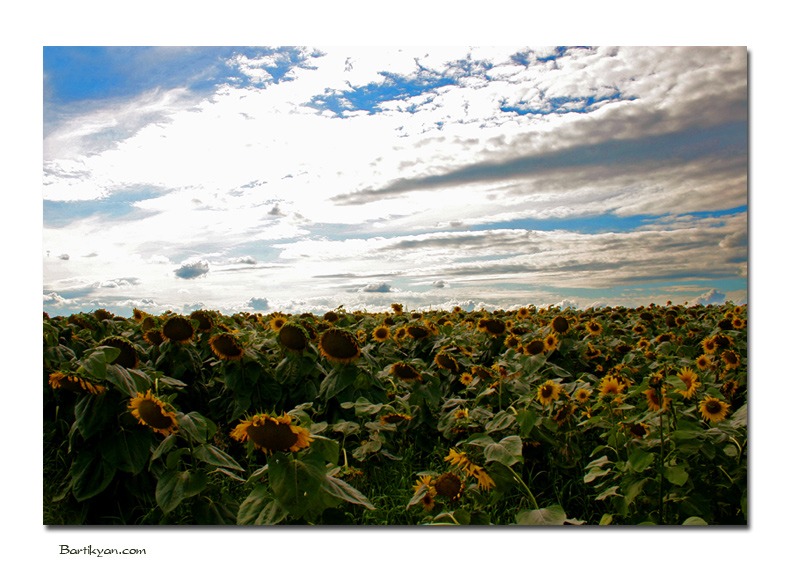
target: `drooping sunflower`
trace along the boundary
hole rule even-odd
[[[60,372],[51,373],[48,379],[50,386],[54,389],[62,389],[74,392],[83,392],[95,395],[103,394],[106,390],[105,386],[94,384],[83,378],[75,374]]]
[[[281,344],[289,350],[297,352],[305,350],[308,346],[310,338],[309,334],[305,328],[297,323],[293,322],[286,322],[278,332],[278,339]]]
[[[165,340],[160,329],[150,329],[145,331],[143,335],[143,339],[148,343],[152,345],[158,345],[162,344]]]
[[[212,316],[208,311],[204,310],[195,310],[190,314],[189,318],[198,322],[198,330],[202,332],[208,332],[212,329],[213,325],[213,321]]]
[[[133,320],[137,322],[141,322],[144,318],[148,316],[148,314],[147,314],[141,310],[136,308],[133,308]]]
[[[219,358],[223,360],[238,360],[242,358],[244,353],[244,348],[233,334],[224,332],[215,335],[210,338],[209,344],[214,354]]]
[[[147,390],[145,394],[138,392],[135,398],[132,398],[128,403],[128,408],[140,424],[148,426],[156,432],[166,436],[176,432],[178,429],[178,425],[176,417],[176,412],[169,410],[167,405],[157,397],[152,394],[151,390]]]
[[[406,327],[407,335],[416,340],[421,340],[425,338],[430,336],[432,332],[428,327],[421,325],[410,325]]]
[[[724,350],[720,356],[725,365],[726,369],[735,369],[740,366],[741,362],[739,355],[732,350]]]
[[[484,318],[479,321],[478,326],[479,330],[492,336],[501,336],[506,332],[507,328],[505,322],[497,318]]]
[[[321,354],[332,362],[342,364],[348,364],[353,362],[359,357],[361,352],[356,337],[351,333],[340,328],[330,328],[321,334],[319,345]]]
[[[561,387],[554,380],[549,380],[539,386],[537,393],[537,400],[544,406],[548,406],[558,399],[560,395]]]
[[[563,334],[567,332],[570,326],[569,321],[565,317],[561,316],[557,316],[551,320],[551,326],[553,331],[559,334]]]
[[[405,421],[410,421],[412,418],[412,416],[406,414],[400,413],[391,413],[381,416],[380,419],[381,423],[390,424],[396,424]]]
[[[118,336],[109,336],[100,341],[100,345],[114,347],[120,350],[120,353],[112,363],[116,364],[128,369],[134,369],[139,363],[137,352],[133,344],[125,338]]]
[[[668,409],[671,402],[671,398],[669,398],[664,390],[658,390],[652,387],[647,389],[643,392],[646,398],[648,405],[649,411],[657,411],[666,412]]]
[[[699,410],[703,419],[708,422],[715,423],[724,420],[728,413],[729,409],[729,404],[711,396],[707,395],[699,404]]]
[[[172,342],[181,344],[188,343],[192,338],[194,334],[194,329],[191,321],[184,317],[180,316],[171,316],[164,323],[161,330],[163,337],[167,340]]]
[[[456,474],[451,472],[445,472],[433,481],[436,492],[439,496],[448,497],[451,502],[459,500],[465,488],[464,484]]]
[[[443,369],[448,370],[454,373],[458,373],[460,369],[459,365],[456,359],[450,355],[443,352],[441,352],[436,354],[434,358],[434,362],[439,368]]]
[[[292,416],[285,414],[274,416],[267,414],[255,414],[249,418],[241,421],[229,435],[234,439],[243,443],[252,441],[256,448],[269,455],[275,452],[295,452],[308,447],[313,440],[308,429],[297,425],[292,425]]]
[[[422,377],[420,372],[410,364],[402,362],[393,363],[390,369],[390,374],[404,381],[421,381]]]
[[[650,430],[649,426],[644,423],[640,422],[635,422],[630,424],[625,424],[625,428],[632,437],[639,439],[644,438],[648,434]]]
[[[697,389],[700,385],[697,373],[687,367],[678,372],[677,377],[685,384],[686,388],[685,390],[677,390],[684,398],[689,399],[695,395]]]
[[[389,327],[386,325],[382,325],[375,328],[372,332],[372,336],[375,341],[380,342],[386,341],[390,338],[391,334]]]
[[[526,354],[531,355],[536,355],[541,353],[545,351],[545,345],[543,341],[538,339],[534,339],[524,346],[524,350]]]

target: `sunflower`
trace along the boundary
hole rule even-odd
[[[457,467],[464,470],[468,469],[472,462],[468,458],[465,452],[459,451],[451,447],[448,454],[443,460],[449,462],[451,466]]]
[[[601,324],[594,320],[586,322],[586,329],[590,335],[596,336],[601,334],[603,330]]]
[[[381,416],[380,421],[385,424],[395,424],[399,423],[403,421],[410,421],[412,418],[412,416],[406,414],[398,413],[393,413]]]
[[[459,365],[456,359],[450,355],[444,352],[440,352],[435,355],[434,362],[439,368],[444,369],[457,373],[460,369]]]
[[[561,386],[552,380],[549,380],[539,386],[537,394],[537,399],[543,406],[547,406],[551,404],[560,397]]]
[[[214,354],[219,358],[223,360],[237,360],[242,358],[244,350],[235,336],[230,333],[223,332],[210,337],[209,344]]]
[[[630,435],[635,438],[639,439],[643,438],[649,433],[650,429],[646,424],[640,422],[636,422],[631,424],[624,424],[624,426]]]
[[[410,364],[403,362],[396,362],[390,366],[390,374],[403,381],[422,381],[422,376],[420,372]]]
[[[696,358],[696,365],[699,369],[703,371],[708,370],[712,367],[712,357],[706,354],[702,354]]]
[[[195,310],[189,315],[190,319],[198,322],[198,330],[202,332],[208,332],[212,329],[213,325],[212,317],[210,313],[204,310]]]
[[[420,340],[425,338],[431,335],[431,331],[428,327],[420,325],[411,325],[406,327],[407,335],[416,340]]]
[[[474,376],[470,373],[467,372],[460,375],[460,383],[464,385],[464,386],[468,386],[472,384],[474,380]]]
[[[585,388],[578,388],[574,394],[574,398],[579,404],[585,403],[588,401],[592,393],[592,390]]]
[[[547,335],[543,340],[544,347],[544,351],[552,351],[556,350],[559,343],[559,340],[556,334],[552,332]]]
[[[48,377],[49,385],[54,389],[62,389],[75,392],[85,392],[94,395],[103,394],[106,390],[105,386],[94,384],[81,377],[74,374],[69,374],[61,372],[54,372]]]
[[[534,339],[524,346],[524,350],[526,354],[531,355],[536,355],[541,353],[545,351],[545,345],[542,340]]]
[[[414,493],[417,494],[422,490],[425,492],[421,499],[424,509],[428,512],[432,510],[435,504],[436,489],[433,484],[433,478],[429,475],[421,475],[414,485]]]
[[[612,375],[607,374],[601,381],[599,388],[599,395],[602,399],[608,396],[617,396],[622,392],[623,388],[619,379]]]
[[[713,337],[709,337],[702,340],[701,345],[703,349],[706,354],[712,355],[716,352],[718,347]]]
[[[684,398],[689,399],[693,397],[700,384],[697,373],[685,366],[676,376],[686,385],[686,390],[677,390]]]
[[[391,303],[391,308],[396,315],[402,314],[403,312],[403,305],[398,303]]]
[[[477,480],[478,486],[482,490],[489,490],[495,486],[495,482],[482,467],[472,464],[472,465],[469,471],[469,475]]]
[[[187,318],[180,316],[172,316],[167,319],[163,325],[161,330],[163,335],[166,340],[182,344],[189,342],[192,338],[194,334],[194,329],[192,323]]]
[[[309,333],[303,326],[293,322],[286,322],[278,332],[278,339],[281,345],[289,350],[299,352],[307,348],[310,337]]]
[[[133,344],[128,340],[122,337],[116,336],[111,336],[103,339],[100,343],[101,346],[109,346],[119,349],[120,353],[112,363],[116,364],[128,369],[134,369],[139,363],[137,352]]]
[[[699,410],[703,419],[712,423],[716,423],[725,419],[729,410],[729,405],[726,403],[716,398],[707,395],[699,404]]]
[[[519,319],[525,319],[529,318],[530,314],[530,313],[529,309],[523,307],[518,309],[516,313],[516,317]]]
[[[344,364],[348,364],[356,360],[360,355],[360,349],[356,337],[352,334],[340,328],[330,328],[321,335],[319,344],[321,354],[329,360],[336,363]]]
[[[168,410],[166,404],[151,393],[151,390],[147,390],[145,394],[138,392],[135,398],[132,398],[128,403],[128,408],[141,425],[145,425],[151,428],[156,432],[166,436],[176,432],[178,429],[178,424],[176,418],[176,412]]]
[[[506,332],[507,328],[506,324],[502,320],[495,318],[484,318],[479,321],[478,326],[479,330],[492,336],[501,336]]]
[[[570,326],[569,321],[565,317],[561,316],[556,316],[551,322],[551,327],[553,331],[559,334],[563,334],[567,332]]]
[[[148,314],[147,314],[141,310],[136,308],[133,308],[133,320],[137,322],[141,322],[144,318],[148,316]]]
[[[150,329],[145,331],[143,335],[143,339],[148,343],[152,345],[158,345],[162,344],[165,340],[160,329]]]
[[[730,350],[724,350],[720,356],[724,363],[726,368],[731,369],[735,369],[739,367],[741,362],[739,356],[734,351]]]
[[[386,325],[381,325],[373,330],[372,335],[373,339],[378,342],[382,342],[388,340],[391,335],[389,327]]]
[[[454,419],[458,420],[463,419],[468,419],[469,417],[469,412],[468,408],[459,408],[461,407],[457,408],[453,414]]]
[[[521,341],[516,335],[511,333],[506,336],[504,342],[505,347],[512,349],[518,349],[520,345]]]
[[[437,494],[444,497],[448,497],[452,502],[459,500],[464,490],[464,484],[456,474],[451,472],[446,472],[434,480],[434,486]]]
[[[308,447],[313,440],[308,429],[292,424],[292,417],[288,414],[277,417],[266,414],[256,414],[246,420],[242,420],[230,434],[232,438],[243,443],[250,441],[259,449],[267,455],[277,452],[295,452]]]
[[[275,332],[279,332],[282,328],[287,322],[287,318],[284,316],[279,314],[275,314],[271,319],[269,323],[269,327]]]

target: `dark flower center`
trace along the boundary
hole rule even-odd
[[[261,426],[252,424],[246,430],[248,435],[258,447],[273,451],[288,451],[298,440],[298,435],[293,432],[289,424],[283,424],[268,418]]]
[[[173,423],[172,419],[164,414],[160,406],[152,400],[146,399],[139,404],[138,410],[141,419],[150,426],[157,429],[168,429]]]

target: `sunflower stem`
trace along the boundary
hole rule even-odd
[[[659,523],[664,525],[664,473],[665,461],[664,426],[663,409],[660,409],[659,415],[660,439],[660,453],[659,476]]]
[[[511,468],[507,467],[513,476],[514,480],[521,486],[528,497],[529,498],[534,509],[538,509],[539,507],[537,501],[532,493],[530,489],[517,473]]]

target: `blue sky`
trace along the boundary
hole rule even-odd
[[[552,305],[590,306],[747,301],[748,144],[747,51],[744,47],[348,47],[49,47],[44,48],[43,310],[58,315],[101,307],[128,316],[134,307],[152,312],[189,310],[319,312],[338,307],[382,311],[395,301],[416,309],[461,306],[468,309]]]

